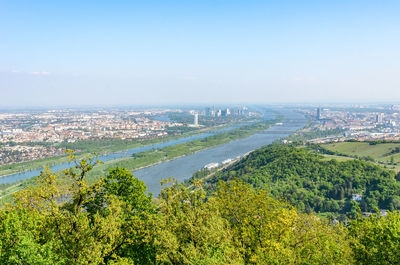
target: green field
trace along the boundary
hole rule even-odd
[[[391,163],[392,157],[394,163],[400,163],[400,153],[396,153],[393,151],[397,148],[395,147],[400,148],[400,143],[380,143],[372,145],[368,142],[342,142],[338,143],[333,143],[321,145],[325,148],[332,151],[354,157],[370,157],[377,161],[387,163]]]
[[[334,159],[340,162],[355,159],[351,157],[341,156],[333,155],[323,154],[324,158],[321,159],[324,161],[326,161]]]
[[[332,158],[343,161],[344,158],[354,158],[366,160],[382,165],[385,167],[392,169],[398,172],[400,171],[400,143],[393,142],[395,143],[357,142],[341,142],[337,143],[333,143],[323,144],[319,147],[328,151],[333,152],[332,154],[322,154],[328,159]]]

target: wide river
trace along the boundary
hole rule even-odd
[[[249,137],[208,149],[189,155],[141,169],[133,172],[135,176],[144,181],[150,192],[157,196],[161,190],[160,181],[170,176],[182,181],[192,176],[194,172],[202,168],[207,164],[213,162],[221,162],[226,159],[244,155],[248,152],[273,142],[294,132],[305,125],[307,121],[301,114],[287,109],[277,109],[284,117],[282,126],[274,126],[265,131],[256,134]],[[231,130],[244,125],[244,124],[206,133],[203,133],[192,136],[132,149],[100,156],[99,159],[103,161],[107,161],[129,156],[133,154],[157,148],[161,148],[199,139]],[[42,169],[39,169],[0,177],[0,183],[12,183],[34,177],[39,175]],[[51,170],[58,171],[69,167],[73,164],[67,163],[51,166]],[[264,120],[273,119],[274,115],[271,111],[264,111]]]
[[[249,152],[271,143],[279,139],[287,136],[306,125],[307,121],[303,115],[288,109],[277,109],[284,117],[281,125],[274,126],[265,131],[258,133],[246,138],[238,140],[212,148],[197,152],[192,154],[135,171],[132,173],[138,178],[145,182],[149,191],[154,195],[159,195],[161,188],[160,181],[169,177],[175,178],[180,182],[191,177],[193,173],[204,167],[207,163],[216,162],[220,163],[229,158],[234,158],[238,156],[242,156]],[[271,115],[266,115],[266,118],[271,118]]]
[[[147,151],[154,149],[158,149],[179,144],[199,139],[202,139],[213,135],[220,134],[249,124],[252,122],[244,122],[246,123],[239,124],[208,132],[202,133],[197,134],[190,136],[149,145],[144,146],[122,151],[107,154],[99,156],[98,159],[104,162],[121,158],[131,156],[136,153]],[[39,175],[43,169],[38,169],[4,176],[0,176],[0,183],[13,183],[17,181],[25,180]],[[74,163],[62,163],[50,167],[50,169],[54,171],[58,171],[74,166]],[[270,117],[272,113],[266,111],[266,117]]]

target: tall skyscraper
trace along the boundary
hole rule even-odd
[[[378,123],[382,123],[383,121],[383,115],[384,114],[380,113],[376,115],[376,122]]]
[[[317,110],[316,119],[319,120],[321,119],[321,108],[317,108]]]
[[[194,116],[194,125],[197,127],[199,125],[198,122],[198,113],[195,113]]]

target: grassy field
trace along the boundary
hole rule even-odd
[[[379,143],[371,146],[368,142],[342,142],[338,143],[333,143],[321,145],[325,148],[329,150],[350,156],[366,157],[370,157],[377,161],[379,161],[387,163],[391,162],[393,156],[393,163],[400,163],[400,153],[392,153],[396,148],[396,147],[400,148],[400,143]]]
[[[332,155],[323,154],[324,157],[323,160],[330,160],[334,159],[340,162],[343,161],[345,161],[354,159],[356,158],[342,156]]]
[[[357,158],[369,160],[378,164],[394,170],[398,172],[400,171],[400,153],[395,151],[400,149],[400,143],[383,143],[371,144],[368,142],[340,142],[338,143],[334,143],[324,144],[320,145],[327,150],[335,152],[335,155],[324,155],[328,159],[333,158],[342,161],[345,159]]]

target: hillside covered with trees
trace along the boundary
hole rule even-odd
[[[273,196],[286,199],[301,211],[308,212],[323,213],[344,219],[345,217],[356,216],[359,208],[364,212],[374,212],[378,209],[395,210],[400,209],[400,188],[399,175],[396,176],[395,172],[385,169],[372,163],[359,160],[351,160],[339,162],[335,160],[328,160],[322,156],[305,149],[293,145],[273,144],[255,151],[250,154],[245,158],[228,169],[219,173],[213,178],[209,180],[208,189],[214,192],[219,180],[228,181],[234,179],[238,179],[250,184],[255,188],[268,188]],[[354,201],[352,195],[361,195]]]

